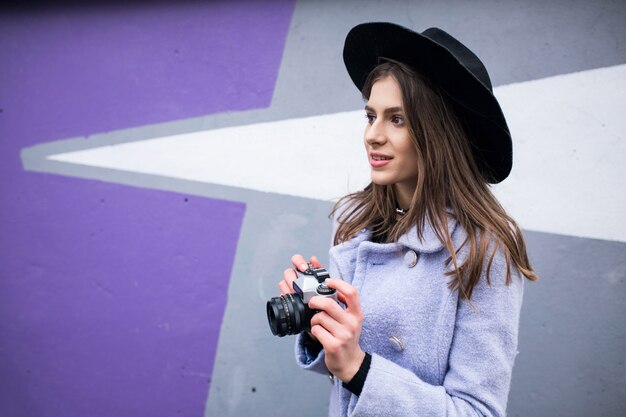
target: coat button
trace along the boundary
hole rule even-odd
[[[408,251],[407,251],[404,257],[405,262],[408,267],[412,268],[417,264],[418,260],[418,255],[415,251],[411,250],[410,250]]]
[[[393,335],[392,335],[388,337],[390,338],[389,339],[392,344],[392,345],[396,351],[400,352],[404,350],[404,344],[401,339]]]

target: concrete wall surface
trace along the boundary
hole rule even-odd
[[[293,361],[293,338],[274,338],[267,325],[264,302],[278,293],[277,283],[295,251],[326,261],[331,231],[328,216],[333,200],[368,183],[368,168],[362,151],[363,103],[343,67],[341,52],[347,30],[364,21],[393,21],[420,31],[437,25],[465,42],[486,64],[509,124],[515,147],[513,173],[493,191],[523,228],[539,282],[527,283],[520,327],[520,339],[508,409],[510,416],[618,416],[626,406],[626,303],[626,121],[626,4],[622,1],[384,1],[163,1],[149,2],[36,2],[0,6],[0,417],[325,415],[330,385],[325,378],[300,370]]]

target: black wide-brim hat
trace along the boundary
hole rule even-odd
[[[407,64],[435,84],[448,96],[460,119],[471,143],[477,164],[486,180],[491,183],[499,183],[509,175],[512,165],[512,142],[507,124],[499,104],[493,93],[491,82],[485,66],[475,54],[459,41],[439,28],[430,28],[420,33],[392,23],[376,22],[357,25],[348,34],[344,45],[343,56],[346,67],[351,78],[361,92],[370,72],[387,58]]]

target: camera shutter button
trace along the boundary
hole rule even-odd
[[[335,289],[331,288],[330,288],[324,284],[320,284],[317,288],[317,290],[318,294],[323,295],[330,295],[334,293],[335,293]]]

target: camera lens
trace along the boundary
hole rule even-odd
[[[307,306],[303,303],[302,298],[297,294],[286,294],[279,297],[273,297],[267,303],[266,307],[268,320],[270,328],[273,334],[282,337],[286,335],[290,335],[297,334],[309,328],[310,326],[311,313]]]

